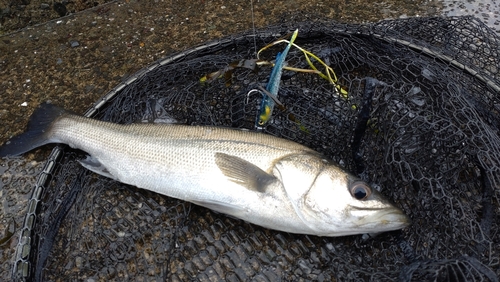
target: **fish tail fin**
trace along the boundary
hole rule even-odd
[[[63,109],[49,103],[41,103],[31,116],[26,131],[18,135],[13,137],[1,146],[0,147],[0,157],[20,155],[31,150],[54,141],[51,138],[51,128],[54,122],[61,116],[67,112]]]

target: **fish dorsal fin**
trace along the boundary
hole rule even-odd
[[[241,158],[223,153],[217,152],[219,153],[215,153],[215,162],[224,175],[228,177],[232,181],[245,187],[250,190],[264,193],[267,187],[278,179],[276,177],[264,171],[255,165]]]
[[[136,122],[147,123],[151,123],[172,124],[177,124],[182,123],[170,115],[163,105],[164,103],[164,97],[159,99],[149,99],[146,104],[146,108],[143,117]]]
[[[91,156],[87,156],[86,159],[80,160],[79,161],[80,164],[85,168],[91,171],[101,175],[112,179],[117,180],[117,178],[110,173],[106,167],[95,158]]]

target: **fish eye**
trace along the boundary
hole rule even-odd
[[[371,189],[368,185],[368,184],[362,181],[355,181],[351,186],[350,191],[352,196],[358,200],[363,200],[367,198],[371,195]]]

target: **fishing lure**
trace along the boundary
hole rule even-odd
[[[259,50],[257,54],[257,60],[259,60],[259,54],[263,51],[277,44],[282,43],[287,43],[289,47],[290,45],[293,46],[302,52],[303,52],[305,58],[308,64],[312,70],[308,70],[292,68],[291,69],[296,71],[305,72],[303,71],[309,72],[313,72],[317,74],[324,79],[328,80],[331,84],[335,85],[338,92],[343,98],[348,98],[348,92],[344,89],[338,84],[338,80],[334,71],[330,66],[313,53],[303,48],[296,44],[291,40],[289,41],[285,39],[280,39],[269,44]],[[324,74],[318,70],[312,61],[311,58],[313,59],[323,66],[325,69],[326,74]],[[285,67],[289,70],[290,68]]]
[[[261,88],[250,90],[247,94],[247,96],[255,92],[261,93],[263,97],[255,123],[256,129],[262,129],[265,124],[269,121],[272,115],[275,105],[278,105],[281,110],[285,111],[286,107],[279,101],[277,96],[283,70],[284,69],[299,72],[312,73],[317,74],[328,81],[335,86],[336,93],[340,96],[347,99],[348,95],[347,91],[338,84],[338,80],[335,73],[331,67],[313,53],[301,47],[294,43],[298,33],[297,29],[292,35],[291,39],[287,40],[283,38],[275,41],[265,46],[258,51],[256,59],[245,59],[231,63],[223,69],[208,74],[200,78],[200,82],[205,83],[209,83],[214,80],[221,77],[225,77],[226,86],[230,86],[233,72],[237,68],[246,68],[257,72],[260,66],[267,65],[274,65],[266,89]],[[286,55],[292,46],[296,48],[302,52],[307,62],[311,69],[305,69],[290,67],[285,64]],[[287,43],[285,50],[277,55],[275,63],[259,59],[260,52],[280,43]],[[315,61],[324,67],[326,74],[322,72],[314,65],[313,61]],[[290,119],[303,127],[295,118],[292,114]]]
[[[282,74],[285,63],[285,59],[290,49],[298,34],[298,28],[293,34],[287,46],[282,53],[277,53],[275,64],[271,72],[270,78],[266,86],[266,90],[263,94],[263,98],[261,102],[260,109],[257,116],[255,125],[258,129],[263,127],[269,120],[272,114],[276,102]]]

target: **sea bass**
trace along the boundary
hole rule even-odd
[[[405,228],[409,223],[409,219],[402,211],[391,204],[377,191],[361,180],[343,170],[310,148],[288,140],[261,133],[235,129],[207,126],[193,126],[174,124],[118,124],[91,119],[70,113],[52,104],[44,103],[37,108],[30,119],[27,131],[12,138],[0,147],[0,157],[19,155],[47,143],[62,143],[89,153],[88,157],[79,161],[87,169],[120,182],[190,202],[271,229],[294,233],[322,236],[340,236],[367,233],[376,233]]]

